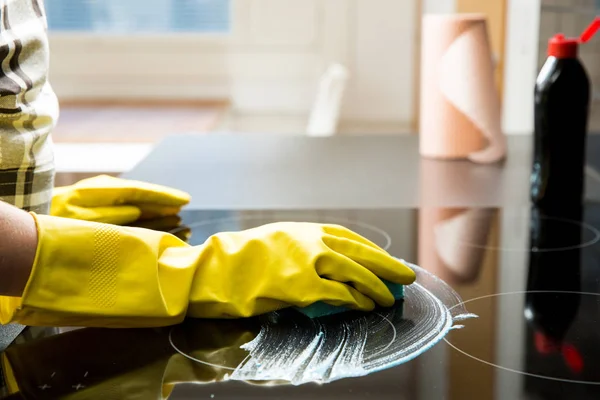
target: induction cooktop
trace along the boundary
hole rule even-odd
[[[183,210],[180,220],[159,221],[145,226],[173,232],[193,245],[202,244],[212,233],[246,229],[276,221],[309,221],[344,225],[387,249],[393,255],[418,265],[424,290],[389,309],[366,315],[352,312],[314,322],[287,311],[249,319],[232,321],[188,320],[179,326],[156,329],[121,329],[27,328],[1,356],[0,399],[26,398],[173,399],[301,398],[388,399],[462,399],[599,398],[600,386],[600,205],[590,204],[553,215],[533,208],[441,208],[354,210],[224,211]],[[426,291],[444,304],[440,313]],[[449,314],[448,329],[436,337]],[[251,356],[259,347],[261,358]]]

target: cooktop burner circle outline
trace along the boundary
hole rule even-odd
[[[282,212],[281,213],[277,212],[269,215],[270,216],[256,215],[238,216],[232,217],[208,219],[208,220],[194,222],[181,227],[176,228],[170,231],[170,233],[176,233],[184,229],[188,228],[193,230],[194,227],[211,225],[212,224],[230,221],[236,221],[259,220],[263,219],[268,220],[273,219],[272,222],[276,222],[275,219],[280,222],[286,222],[286,217],[296,219],[302,216],[301,212],[297,214]],[[373,231],[382,236],[385,241],[385,244],[374,242],[385,250],[390,248],[392,241],[391,236],[384,230],[378,227],[361,221],[340,217],[325,216],[321,218],[316,218],[322,220],[321,222],[313,221],[303,221],[305,222],[324,223],[322,224],[332,223],[342,225],[351,230],[351,227],[343,224],[349,224]]]
[[[375,314],[379,316],[389,324],[394,332],[393,336],[385,347],[374,354],[371,356],[373,357],[378,355],[382,353],[386,350],[392,345],[395,340],[397,336],[397,331],[395,327],[391,321],[388,318],[377,312]]]
[[[204,361],[191,356],[178,348],[175,344],[172,337],[173,332],[176,327],[170,329],[168,337],[171,347],[181,355],[195,362],[217,368],[229,370],[234,371],[236,368],[229,367]],[[246,357],[250,357],[250,353],[249,355]]]
[[[470,242],[461,241],[457,242],[462,245],[474,248],[484,249],[497,251],[518,252],[531,252],[535,253],[574,250],[588,247],[595,244],[600,241],[600,230],[585,222],[573,220],[565,218],[543,216],[542,219],[558,221],[575,225],[577,225],[589,231],[593,234],[593,237],[585,242],[575,245],[551,248],[521,248],[485,245],[481,245]]]
[[[444,342],[460,353],[470,358],[482,363],[505,371],[533,377],[538,378],[561,382],[598,386],[600,385],[600,381],[591,381],[560,378],[518,370],[513,368],[502,366],[482,359],[472,355],[459,348],[448,340],[447,336],[443,337]],[[545,294],[554,293],[567,294],[588,295],[600,297],[600,293],[576,291],[539,290],[533,290],[531,291],[515,291],[498,293],[485,295],[466,300],[449,308],[451,310],[456,307],[463,306],[466,304],[471,302],[488,298],[509,295],[521,295],[533,293]]]
[[[267,314],[260,321],[260,327],[253,337],[239,347],[249,352],[229,361],[223,358],[223,363],[197,357],[193,350],[187,349],[186,332],[177,326],[169,330],[169,343],[175,351],[189,360],[230,372],[228,379],[247,381],[277,380],[295,384],[314,382],[326,383],[344,378],[358,377],[397,366],[417,357],[439,342],[453,327],[455,321],[472,315],[461,311],[460,298],[453,300],[457,294],[443,281],[418,266],[408,263],[417,272],[417,281],[405,289],[408,302],[402,302],[401,306],[365,314],[351,311],[343,318],[341,314],[315,319],[309,318],[300,313],[296,316],[294,310],[285,310]],[[306,332],[307,336],[290,340],[298,340],[293,348],[281,348],[279,343],[288,343],[291,328],[296,333]],[[358,343],[358,346],[347,348],[345,343]],[[336,340],[336,332],[346,332]],[[451,308],[457,312],[450,312],[449,304],[457,306]],[[409,331],[413,335],[405,335]]]

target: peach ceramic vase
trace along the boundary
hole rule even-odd
[[[475,162],[486,163],[500,161],[505,155],[506,149],[505,138],[501,131],[501,107],[498,93],[494,80],[494,68],[488,36],[486,19],[484,15],[476,14],[451,14],[447,15],[427,15],[423,17],[422,32],[420,102],[420,152],[422,156],[441,159],[468,159]]]

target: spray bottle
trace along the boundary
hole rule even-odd
[[[552,213],[555,211],[581,203],[584,189],[584,177],[585,153],[590,95],[590,82],[584,67],[578,57],[579,45],[590,40],[600,27],[600,17],[597,17],[579,38],[566,38],[560,33],[549,39],[548,50],[548,57],[537,78],[535,89],[535,118],[534,155],[531,179],[531,198],[534,204]]]

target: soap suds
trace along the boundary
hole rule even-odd
[[[417,266],[407,263],[416,272],[417,281],[405,288],[405,300],[388,309],[381,309],[371,313],[350,312],[313,319],[291,309],[274,312],[260,317],[260,329],[254,338],[240,347],[249,353],[238,365],[220,366],[196,359],[178,348],[171,338],[171,343],[176,350],[190,359],[212,366],[232,370],[227,379],[245,381],[286,381],[295,385],[312,382],[325,383],[344,378],[361,376],[393,367],[411,360],[426,351],[441,340],[452,329],[461,329],[464,325],[454,325],[455,322],[477,317],[466,310],[458,294],[443,281]]]

